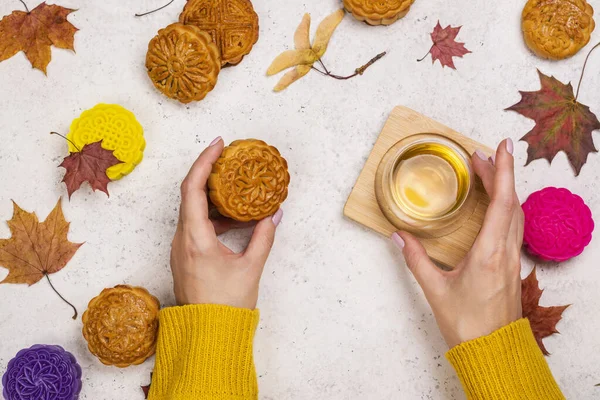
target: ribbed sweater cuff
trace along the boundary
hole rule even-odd
[[[486,336],[463,343],[451,349],[446,356],[456,371],[464,388],[467,398],[475,400],[503,400],[507,399],[538,400],[552,400],[565,398],[562,394],[552,375],[545,359],[537,344],[527,319],[520,319]]]
[[[211,304],[164,308],[160,313],[156,360],[150,392],[149,400],[208,400],[250,400],[258,398],[258,389],[253,358],[253,339],[259,318],[259,310],[251,310]]]

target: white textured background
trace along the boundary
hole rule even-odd
[[[109,185],[110,199],[86,186],[63,204],[73,242],[86,242],[65,269],[51,277],[56,287],[83,312],[89,300],[104,288],[123,283],[146,286],[165,306],[174,304],[168,256],[179,204],[179,183],[198,153],[218,134],[227,142],[246,137],[261,138],[278,147],[289,162],[292,179],[283,221],[263,278],[259,305],[262,315],[254,347],[262,399],[464,399],[460,384],[444,357],[445,347],[422,293],[389,241],[343,218],[342,207],[389,113],[395,105],[406,105],[492,147],[505,136],[517,140],[533,126],[533,121],[503,109],[519,101],[518,91],[539,89],[536,68],[565,82],[577,80],[589,45],[569,61],[551,62],[534,57],[525,47],[520,32],[520,14],[525,0],[493,2],[462,0],[417,0],[407,17],[389,27],[370,27],[347,16],[336,32],[324,60],[335,73],[347,74],[384,49],[390,53],[362,76],[342,83],[313,72],[281,94],[271,92],[279,77],[266,78],[265,71],[275,54],[291,47],[294,30],[305,11],[313,15],[313,26],[340,5],[337,0],[253,0],[260,19],[260,41],[239,66],[222,70],[216,89],[202,102],[184,106],[163,96],[152,87],[144,67],[147,44],[157,30],[176,20],[185,0],[179,0],[163,11],[137,20],[132,14],[159,6],[162,0],[62,0],[60,5],[80,9],[68,18],[81,30],[75,36],[76,53],[53,48],[47,77],[32,68],[22,53],[0,64],[0,221],[12,218],[11,198],[43,219],[66,191],[61,181],[64,170],[56,168],[68,151],[65,142],[48,131],[67,132],[71,121],[99,102],[118,103],[133,111],[145,129],[147,144],[144,161],[130,176]],[[84,369],[82,399],[143,399],[139,385],[148,383],[153,361],[125,369],[102,366],[87,350],[79,321],[70,320],[71,312],[43,281],[33,286],[0,285],[0,374],[18,350],[36,343],[59,344],[74,353]],[[560,265],[545,265],[539,270],[544,306],[572,303],[558,327],[562,334],[546,339],[550,365],[568,399],[600,398],[600,332],[600,275],[598,242],[596,238],[579,258]],[[525,168],[526,143],[516,143],[518,191],[522,199],[535,190],[551,185],[563,186],[581,195],[597,216],[600,212],[598,184],[600,157],[593,154],[577,179],[561,153],[550,168],[542,159]],[[443,25],[465,25],[458,36],[473,53],[456,60],[457,72],[427,61],[415,63],[431,46],[429,34],[439,18]],[[591,58],[579,99],[600,114],[600,52]],[[22,7],[17,0],[0,1],[1,15]],[[226,238],[238,248],[247,240],[248,231]],[[7,225],[0,223],[0,237],[9,237]],[[523,273],[529,273],[533,263],[525,258]],[[40,1],[27,0],[31,9]],[[600,11],[599,0],[590,1]],[[591,43],[600,37],[597,29]]]

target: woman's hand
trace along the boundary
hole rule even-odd
[[[181,187],[181,202],[178,226],[173,240],[171,254],[171,267],[173,275],[175,296],[178,305],[193,304],[218,304],[251,309],[256,307],[259,284],[263,269],[274,241],[276,227],[281,220],[283,213],[281,209],[271,217],[267,217],[256,224],[252,237],[245,251],[236,254],[220,242],[217,236],[229,229],[243,227],[248,225],[224,218],[210,220],[209,216],[207,192],[207,183],[212,167],[222,152],[224,145],[222,139],[218,136],[200,155],[191,168]]]
[[[459,344],[488,334],[522,317],[521,299],[520,254],[523,236],[523,215],[518,198],[515,192],[514,175],[513,142],[508,139],[499,144],[494,160],[489,160],[479,151],[473,155],[472,160],[475,172],[480,177],[491,200],[482,228],[472,248],[463,261],[453,271],[444,271],[435,266],[418,240],[406,232],[393,233],[392,239],[402,250],[408,266],[421,287],[431,307],[442,334],[448,346],[453,347]]]

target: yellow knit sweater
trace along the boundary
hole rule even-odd
[[[260,312],[218,305],[190,305],[163,309],[160,315],[160,324],[155,367],[149,396],[149,400],[258,400],[258,389],[253,358],[253,339]],[[451,349],[446,356],[458,374],[468,399],[480,400],[551,400],[564,399],[533,336],[528,320],[521,319],[487,336],[463,343]]]

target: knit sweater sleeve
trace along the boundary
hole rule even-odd
[[[463,343],[451,349],[446,356],[456,371],[469,400],[560,400],[565,399],[553,377],[546,361],[534,338],[528,319],[520,319],[486,336]]]
[[[156,353],[156,361],[149,396],[149,400],[256,400],[259,396],[253,357],[253,340],[259,317],[259,311],[209,304],[164,308],[159,315],[159,330]]]

